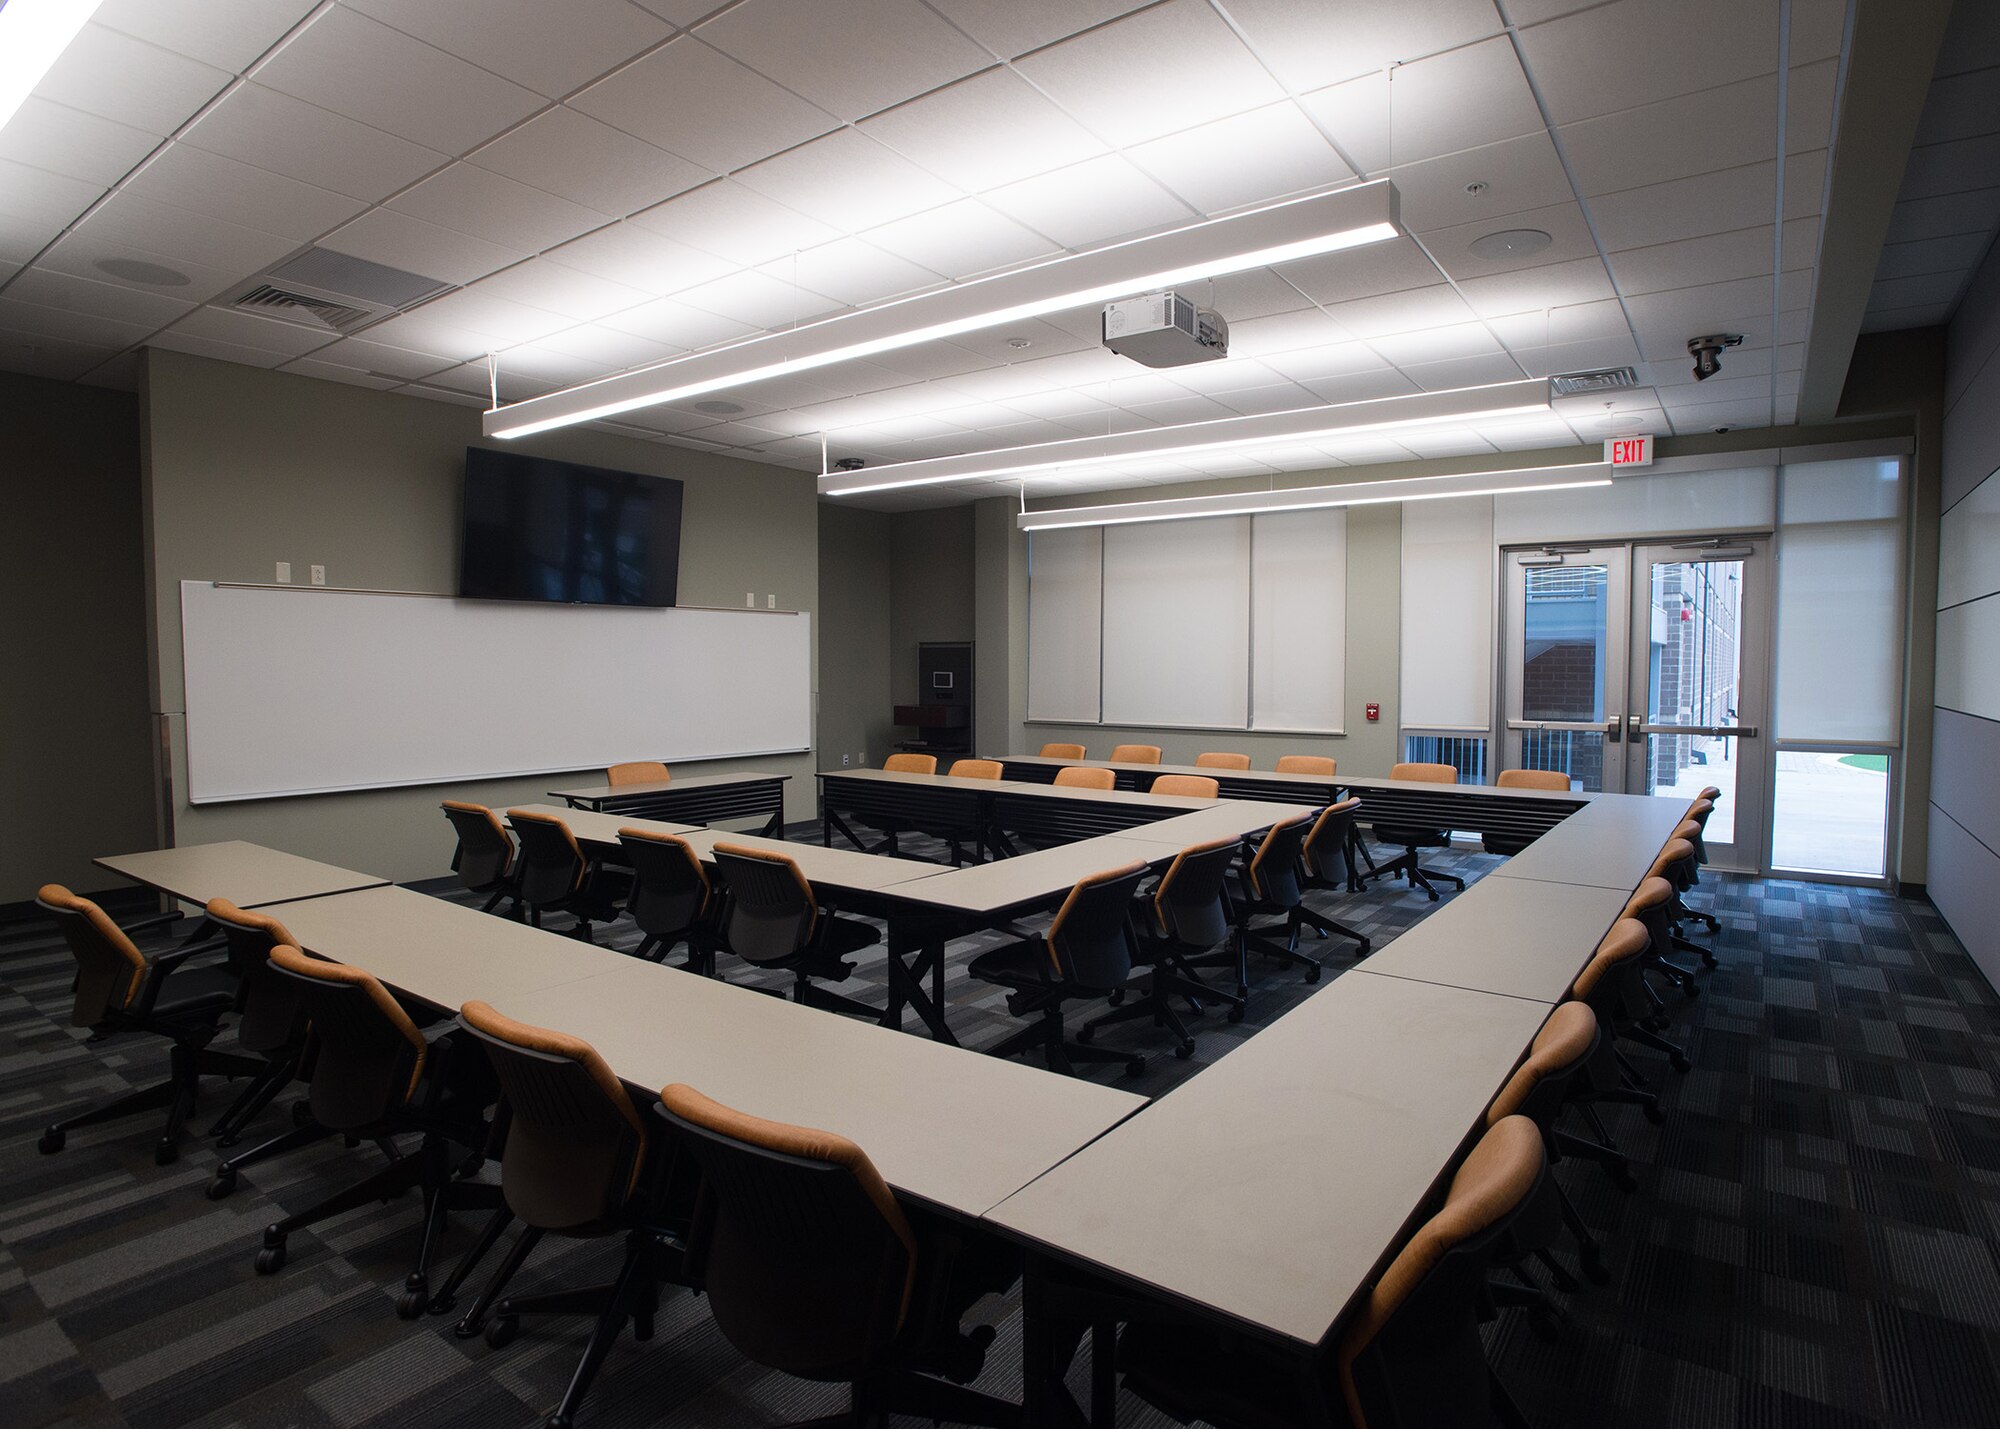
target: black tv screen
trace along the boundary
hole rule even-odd
[[[548,459],[469,447],[466,455],[459,595],[471,598],[613,605],[670,606],[676,604],[683,484],[676,479],[576,465]]]

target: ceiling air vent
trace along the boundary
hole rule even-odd
[[[334,333],[351,334],[448,290],[449,283],[322,248],[309,248],[250,281],[226,300],[226,306]]]
[[[1556,375],[1551,380],[1553,397],[1570,397],[1638,387],[1636,370],[1628,366],[1615,368]]]
[[[267,283],[260,283],[235,299],[233,306],[342,333],[356,328],[382,315],[375,309],[336,303],[306,294],[279,288]]]

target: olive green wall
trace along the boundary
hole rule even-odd
[[[138,404],[131,394],[0,373],[0,670],[0,804],[8,813],[0,838],[0,904],[24,901],[51,880],[85,893],[119,885],[89,862],[94,856],[151,847],[154,835],[146,662]]]
[[[270,581],[276,560],[291,561],[296,582],[319,563],[333,586],[445,592],[455,589],[459,498],[465,446],[481,443],[478,409],[158,351],[147,352],[143,383],[151,568],[150,613],[158,660],[154,708],[167,716],[172,763],[172,837],[181,844],[240,837],[402,880],[445,875],[454,843],[436,805],[445,796],[498,804],[532,801],[563,782],[588,782],[599,772],[191,806],[186,797],[178,586],[181,580]],[[610,435],[577,430],[528,439],[514,449],[601,466],[673,476],[686,482],[680,587],[683,604],[740,606],[747,590],[782,607],[814,611],[818,603],[818,523],[813,479],[806,474]],[[803,755],[685,766],[709,772],[752,766],[789,774],[787,817],[804,820],[815,812],[814,758]],[[578,691],[578,718],[587,718],[591,701],[617,697],[617,670],[607,670],[597,687]]]
[[[839,767],[844,757],[856,767],[878,767],[898,735],[891,722],[893,621],[892,602],[891,515],[823,501],[818,507],[820,676],[817,743],[828,767]]]

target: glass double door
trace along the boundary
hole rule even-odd
[[[1723,790],[1705,833],[1710,859],[1720,867],[1756,870],[1763,845],[1770,566],[1767,538],[1731,538],[1683,542],[1564,545],[1507,552],[1505,568],[1502,767],[1561,770],[1580,790],[1691,797],[1709,785]]]

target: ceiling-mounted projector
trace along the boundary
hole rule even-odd
[[[1165,368],[1227,357],[1227,323],[1213,310],[1200,309],[1183,295],[1166,290],[1107,304],[1102,313],[1102,342],[1108,349],[1149,367]]]

